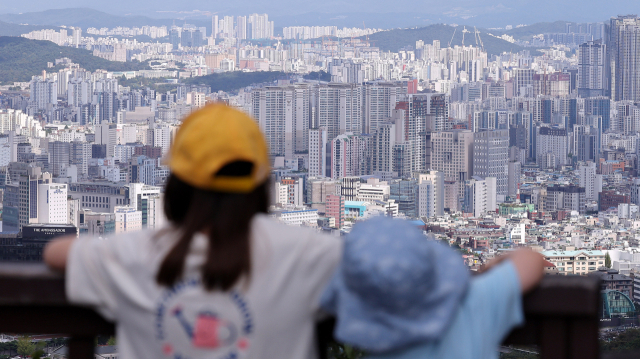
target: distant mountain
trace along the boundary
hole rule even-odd
[[[430,45],[434,40],[440,40],[440,46],[444,48],[451,42],[451,46],[462,45],[463,37],[463,26],[454,27],[440,24],[414,29],[402,29],[379,32],[368,36],[372,46],[377,46],[383,51],[390,51],[395,52],[404,47],[409,46],[415,47],[416,41],[421,40]],[[490,55],[497,55],[503,52],[517,52],[523,50],[524,48],[510,42],[487,35],[486,30],[480,30],[480,38],[484,46],[485,51]],[[476,45],[474,32],[474,28],[467,26],[468,33],[464,33],[464,45]],[[360,37],[361,40],[367,37]]]
[[[47,62],[53,62],[59,58],[67,57],[87,70],[93,71],[100,69],[111,71],[127,71],[149,69],[148,63],[128,62],[114,62],[93,56],[89,50],[59,46],[49,41],[30,40],[22,37],[9,37],[1,36],[0,41],[0,83],[8,83],[18,81],[29,81],[33,75],[36,75],[47,69]]]
[[[118,16],[87,8],[72,8],[70,9],[57,9],[19,14],[0,14],[0,21],[18,24],[61,26],[72,26],[84,29],[91,27],[101,28],[104,27],[111,28],[119,26],[127,27],[142,26],[146,25],[153,26],[171,26],[174,20],[166,19],[155,19],[143,16]]]
[[[4,22],[0,21],[0,36],[19,36],[26,33],[37,30],[41,30],[47,28],[55,28],[50,26],[43,26],[23,25],[11,23]]]
[[[510,29],[512,30],[485,30],[495,35],[506,34],[512,36],[517,40],[529,40],[535,35],[547,33],[564,33],[566,30],[566,24],[570,23],[574,25],[577,24],[569,21],[568,21],[558,21],[554,22],[543,22],[521,27]]]
[[[551,22],[567,18],[577,22],[590,22],[603,21],[612,16],[637,13],[639,8],[636,0],[617,0],[613,1],[591,0],[560,1],[556,0],[515,0],[507,1],[485,0],[450,0],[446,1],[426,0],[346,0],[281,0],[275,1],[253,0],[218,1],[186,0],[143,0],[139,1],[123,0],[96,1],[76,0],[34,0],[22,1],[0,0],[0,11],[7,13],[24,13],[38,11],[52,7],[65,8],[85,7],[89,5],[98,10],[116,14],[132,14],[153,17],[188,18],[202,14],[237,15],[247,15],[251,13],[265,13],[274,18],[285,16],[292,18],[310,13],[326,13],[329,19],[341,17],[354,18],[349,26],[361,26],[362,21],[368,21],[360,16],[379,16],[381,20],[392,22],[404,21],[401,25],[393,25],[375,24],[373,18],[366,26],[383,28],[417,26],[424,26],[436,23],[464,23],[487,28],[541,22]],[[278,26],[289,26],[283,23]]]

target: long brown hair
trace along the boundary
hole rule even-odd
[[[266,182],[248,194],[227,193],[204,190],[193,187],[172,174],[168,179],[165,191],[164,211],[167,218],[179,231],[180,236],[178,241],[165,257],[155,279],[161,285],[172,286],[181,278],[192,239],[199,232],[206,234],[209,240],[207,257],[201,273],[204,287],[208,290],[218,289],[229,290],[243,274],[249,275],[251,269],[250,252],[250,223],[255,214],[268,212],[268,191]],[[234,162],[220,170],[216,175],[235,176],[243,176],[251,173],[252,165],[246,162]]]

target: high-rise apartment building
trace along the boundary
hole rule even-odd
[[[442,172],[434,171],[429,171],[425,173],[417,173],[413,176],[418,180],[418,208],[417,212],[418,217],[425,217],[429,218],[444,215],[444,176]]]
[[[309,141],[310,91],[308,85],[267,87],[254,90],[251,94],[252,102],[252,115],[256,119],[268,142],[271,156],[283,156],[287,159],[293,158],[293,154],[309,150],[308,139]]]
[[[70,143],[68,142],[52,141],[54,142],[49,142],[48,148],[49,156],[49,170],[52,172],[53,176],[60,176],[61,172],[64,168],[68,167],[71,161],[70,150]]]
[[[576,160],[585,162],[588,161],[596,162],[599,156],[601,139],[601,130],[592,126],[576,125],[573,129],[573,137],[574,143],[572,147],[572,153],[576,158]]]
[[[247,39],[247,17],[245,16],[238,16],[236,19],[235,38],[242,40]]]
[[[234,35],[234,17],[232,16],[224,16],[224,17],[221,21],[220,29],[220,33],[225,37],[233,37]]]
[[[375,83],[364,86],[363,93],[363,106],[364,110],[363,117],[364,125],[363,132],[369,134],[374,134],[380,125],[390,118],[402,91],[401,87],[397,84],[391,83],[383,83],[379,84]]]
[[[268,39],[274,36],[274,25],[273,21],[268,21],[268,14],[253,14],[248,17],[248,22],[250,30],[251,32],[247,31],[247,35],[251,34],[251,39]]]
[[[331,141],[331,178],[336,179],[351,176],[358,176],[366,174],[368,142],[366,138],[361,136],[349,133],[340,135]]]
[[[535,73],[535,70],[527,68],[513,68],[514,86],[514,95],[524,97],[533,95],[533,77]]]
[[[627,100],[636,101],[640,101],[640,52],[636,49],[640,48],[640,19],[635,15],[629,15],[625,16],[619,16],[610,20],[607,48],[609,53],[611,79],[611,99],[615,101]]]
[[[597,201],[599,193],[602,192],[602,175],[596,173],[596,164],[593,162],[587,162],[585,163],[581,163],[578,168],[579,172],[578,174],[579,178],[579,186],[585,188],[585,192],[586,200]]]
[[[541,168],[550,168],[554,169],[566,165],[568,162],[568,137],[565,129],[543,127],[539,127],[536,139],[536,161]]]
[[[219,32],[219,22],[218,15],[214,15],[213,17],[212,15],[212,37],[215,38]]]
[[[432,134],[432,142],[433,146],[432,159],[432,169],[439,171],[444,173],[445,181],[455,181],[463,183],[473,175],[473,160],[474,133],[468,130],[449,130],[451,131],[436,132]]]
[[[589,41],[579,46],[578,55],[578,71],[577,88],[579,97],[585,97],[606,96],[608,85],[607,70],[609,68],[606,63],[606,45],[602,43],[602,40]]]
[[[404,119],[400,118],[397,122],[395,119],[380,124],[374,133],[372,137],[370,145],[371,151],[371,163],[370,167],[372,172],[397,172],[396,163],[394,160],[394,152],[397,148],[395,143],[402,143],[404,132],[402,129],[404,128]]]
[[[45,110],[50,106],[57,104],[57,96],[58,94],[57,81],[50,79],[38,77],[31,82],[30,87],[30,101],[35,105],[37,109],[41,110]]]
[[[436,132],[443,131],[450,128],[450,124],[448,121],[448,104],[447,95],[436,93],[434,94],[419,94],[407,95],[397,103],[393,118],[404,118],[404,130],[403,140],[406,141],[405,146],[408,146],[410,154],[407,160],[410,161],[408,165],[411,172],[427,170],[432,167],[431,160],[431,137],[432,132]]]
[[[611,105],[611,101],[608,97],[602,96],[598,97],[588,98],[584,99],[584,109],[585,115],[595,116],[599,116],[602,118],[600,123],[598,125],[602,130],[604,132],[611,128],[611,129],[619,131],[624,131],[624,125],[620,123],[611,123],[610,112]]]
[[[327,175],[327,132],[325,128],[309,129],[309,167],[308,165],[309,176],[319,177],[323,177]]]
[[[432,169],[443,173],[445,182],[445,208],[455,211],[461,209],[462,194],[464,193],[464,185],[466,180],[470,179],[473,173],[473,157],[474,132],[467,130],[450,130],[452,131],[436,132],[432,133]]]
[[[497,201],[503,202],[508,192],[508,158],[509,134],[508,130],[488,130],[475,133],[474,138],[473,169],[473,175],[481,178],[492,177],[496,178],[496,192],[499,197]]]
[[[9,169],[11,183],[6,185],[6,190],[3,213],[3,222],[7,230],[12,230],[21,231],[23,226],[32,223],[38,223],[38,185],[42,183],[47,183],[51,181],[51,175],[47,173],[42,173],[40,167],[31,167],[24,163],[18,163],[14,162],[10,164]]]
[[[496,179],[493,177],[487,177],[483,179],[474,175],[471,179],[465,182],[463,207],[462,208],[464,213],[473,213],[473,217],[480,217],[488,212],[495,212],[497,207],[496,198]]]
[[[328,84],[318,86],[314,88],[314,106],[315,110],[314,117],[316,126],[327,128],[328,139],[332,140],[339,135],[349,132],[356,134],[362,133],[362,87],[354,84]]]
[[[106,145],[106,156],[111,158],[114,154],[114,149],[117,142],[117,124],[111,124],[104,120],[102,123],[94,127],[95,133],[95,144],[102,145]]]
[[[507,195],[513,198],[515,198],[518,192],[521,181],[521,162],[515,161],[510,161],[508,164]]]

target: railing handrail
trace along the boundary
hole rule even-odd
[[[0,263],[0,319],[0,332],[8,332],[20,334],[31,333],[58,333],[70,336],[69,347],[69,359],[88,359],[93,357],[95,335],[114,335],[114,325],[104,319],[91,309],[70,304],[66,299],[64,274],[50,271],[44,264],[20,263]],[[541,357],[599,359],[598,336],[598,317],[600,285],[599,279],[586,276],[546,276],[537,288],[523,298],[523,306],[526,318],[526,325],[513,331],[504,343],[511,344],[538,344],[541,351]],[[331,338],[331,326],[319,326],[323,332],[319,337]]]

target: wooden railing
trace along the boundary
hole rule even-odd
[[[92,309],[71,305],[67,302],[65,293],[64,276],[50,271],[44,264],[27,264],[1,263],[0,268],[0,333],[25,334],[62,334],[69,337],[68,345],[70,359],[92,359],[94,355],[95,337],[99,335],[113,335],[115,331],[114,325],[104,319]]]
[[[64,278],[61,274],[53,273],[42,264],[23,264],[1,263],[0,268],[0,333],[31,334],[61,334],[69,337],[69,359],[93,359],[94,339],[97,335],[114,335],[114,325],[104,319],[94,311],[88,308],[71,305],[67,302],[64,289]],[[544,278],[540,286],[525,297],[523,302],[526,319],[526,325],[513,331],[505,342],[505,345],[537,345],[540,350],[541,358],[548,359],[580,358],[585,359],[596,359],[600,357],[598,338],[599,281],[591,277],[578,277],[550,276]],[[324,349],[331,339],[332,322],[328,321],[318,325],[319,345]]]

